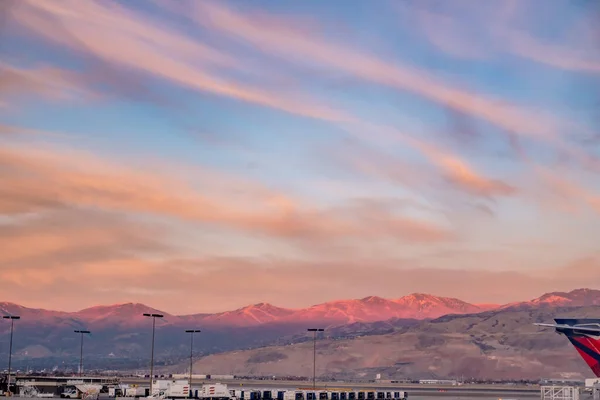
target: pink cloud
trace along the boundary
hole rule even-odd
[[[17,67],[7,64],[0,64],[0,93],[5,99],[10,98],[12,103],[19,100],[20,97],[27,96],[38,98],[45,98],[52,101],[77,100],[82,98],[86,99],[94,97],[93,92],[81,84],[79,75],[75,73],[61,69],[47,66],[31,68]]]
[[[576,180],[570,179],[559,171],[536,166],[535,170],[537,176],[541,179],[544,184],[542,188],[542,204],[547,203],[553,203],[559,205],[563,210],[574,211],[581,211],[580,204],[583,203],[596,213],[600,214],[600,194],[595,193],[583,185],[579,184]]]
[[[334,161],[339,162],[354,171],[374,178],[399,184],[405,187],[414,188],[421,191],[427,190],[429,185],[438,186],[439,182],[435,172],[439,172],[447,184],[464,193],[477,197],[491,198],[516,195],[518,191],[516,187],[501,180],[487,177],[480,173],[465,160],[445,150],[410,136],[399,133],[395,136],[398,142],[403,143],[418,151],[435,167],[437,171],[432,170],[423,165],[408,162],[390,154],[365,146],[346,149],[340,154],[334,156]]]
[[[557,68],[572,71],[581,72],[600,73],[600,57],[591,56],[585,51],[573,49],[573,45],[558,46],[555,44],[546,43],[539,41],[522,31],[501,32],[501,38],[509,43],[509,50],[513,53],[528,59]]]
[[[280,92],[260,90],[229,81],[226,83],[209,71],[212,66],[231,68],[234,64],[231,57],[204,45],[200,45],[167,27],[160,30],[156,22],[117,5],[109,7],[94,3],[69,2],[49,5],[31,2],[17,10],[15,18],[22,24],[51,40],[71,47],[79,51],[92,53],[108,62],[143,71],[192,88],[287,111],[295,114],[339,123],[350,132],[364,139],[369,139],[363,132],[380,136],[385,135],[419,150],[440,169],[457,188],[478,196],[508,195],[514,191],[512,187],[496,179],[488,178],[477,172],[463,160],[439,149],[433,154],[428,145],[389,127],[381,127],[362,121],[347,113],[299,95],[287,96]],[[201,20],[212,27],[235,35],[239,35],[266,50],[280,52],[285,55],[309,57],[335,68],[340,68],[363,78],[414,91],[418,94],[442,101],[444,105],[461,109],[477,113],[473,106],[485,105],[486,100],[469,93],[450,88],[415,70],[392,66],[381,60],[356,53],[348,49],[331,45],[301,29],[296,24],[261,14],[254,14],[253,19],[245,18],[221,7],[206,4],[201,7],[212,16],[210,21]],[[43,20],[41,16],[52,17],[62,24],[63,29],[59,30]],[[492,117],[502,113],[503,108],[489,102],[489,112],[494,109]],[[266,35],[263,29],[266,25],[279,33]],[[92,75],[86,80],[92,84],[95,79]]]
[[[289,27],[282,28],[275,17],[257,13],[246,16],[225,7],[221,4],[204,2],[206,3],[187,3],[196,10],[185,13],[201,25],[232,36],[238,40],[251,43],[265,52],[274,53],[293,61],[310,60],[325,67],[345,72],[366,80],[408,91],[438,103],[486,120],[504,129],[539,138],[552,138],[555,134],[555,125],[546,119],[531,117],[540,112],[512,106],[494,99],[456,88],[422,71],[407,65],[392,64],[373,56],[361,53],[339,44],[332,44],[322,37],[295,30]]]
[[[525,60],[558,69],[579,73],[600,73],[600,60],[595,49],[599,40],[598,29],[591,27],[582,30],[580,21],[587,22],[587,16],[581,18],[568,30],[571,34],[566,34],[550,42],[535,36],[535,30],[561,17],[561,7],[556,4],[541,11],[536,3],[521,1],[509,1],[499,8],[482,2],[475,6],[467,3],[455,2],[439,7],[427,2],[402,7],[402,13],[415,22],[414,29],[423,34],[424,38],[438,50],[451,56],[466,59],[485,59],[489,61],[510,55],[518,57],[507,59],[506,63],[512,63],[515,71],[527,71]],[[557,154],[568,155],[577,163],[585,168],[598,170],[597,159],[570,142],[596,136],[594,128],[575,119],[571,120],[546,113],[531,107],[520,107],[521,116],[529,115],[541,129],[532,130],[500,110],[506,105],[497,101],[498,109],[497,116],[506,119],[506,125],[484,117],[504,130],[508,140],[513,142],[515,133],[530,139],[542,140],[554,146]],[[467,110],[452,107],[471,116],[483,116]],[[533,21],[531,15],[537,16]],[[531,135],[537,130],[539,134]]]
[[[523,272],[449,269],[416,268],[397,261],[362,262],[358,261],[310,263],[281,259],[247,259],[225,258],[203,259],[172,259],[156,262],[131,258],[122,258],[103,262],[82,262],[78,268],[59,266],[36,270],[25,268],[19,271],[0,271],[0,276],[15,284],[6,289],[5,297],[26,305],[39,305],[43,300],[45,307],[72,310],[106,302],[106,296],[110,294],[111,302],[127,302],[132,298],[171,313],[224,311],[259,302],[269,302],[282,307],[298,308],[336,299],[359,298],[374,295],[390,298],[397,298],[408,293],[421,292],[458,298],[475,303],[489,302],[500,303],[531,299],[545,292],[583,287],[600,288],[600,282],[582,274],[566,276],[571,271],[567,268],[555,276],[540,277]],[[47,294],[59,281],[64,285],[74,284],[68,297],[56,296],[49,300]],[[115,287],[114,282],[123,278],[124,274],[133,280],[128,286]],[[75,284],[83,281],[88,282],[85,286]],[[32,279],[26,282],[19,277]],[[158,296],[167,292],[169,296]]]
[[[595,73],[600,72],[600,60],[593,50],[598,39],[597,30],[593,28],[581,29],[580,24],[574,24],[569,31],[576,31],[578,36],[567,35],[550,43],[537,38],[533,33],[537,27],[532,21],[532,12],[539,10],[539,6],[529,2],[507,1],[500,8],[483,3],[476,5],[456,2],[444,11],[434,10],[434,5],[405,7],[401,10],[415,16],[416,25],[437,49],[452,56],[464,58],[484,58],[497,57],[504,53],[512,54],[545,65],[570,71]],[[536,13],[536,20],[552,24],[552,17],[560,18],[559,10],[553,10],[554,16],[549,13]],[[516,27],[526,25],[528,30]]]
[[[105,3],[84,3],[66,0],[60,3],[44,4],[34,1],[26,1],[13,12],[13,18],[24,26],[53,42],[68,46],[80,52],[91,53],[104,60],[127,68],[144,72],[152,76],[168,80],[174,83],[200,91],[270,107],[303,116],[320,119],[337,121],[345,118],[335,110],[324,107],[318,107],[300,95],[286,96],[281,94],[281,90],[271,91],[224,79],[209,70],[213,68],[238,66],[238,61],[222,53],[174,32],[156,22],[143,17],[113,3],[109,6]],[[63,29],[56,29],[56,23],[60,24]]]
[[[489,48],[489,43],[485,43],[481,38],[474,35],[473,26],[464,24],[456,19],[449,16],[431,12],[424,9],[419,9],[413,5],[402,8],[402,12],[407,11],[414,16],[413,20],[422,31],[427,40],[440,51],[455,57],[478,60],[487,59],[494,55],[493,48]]]
[[[339,298],[360,297],[376,294],[390,298],[417,291],[457,297],[476,302],[498,302],[526,299],[550,290],[566,290],[576,286],[590,286],[590,274],[579,274],[565,281],[566,270],[553,275],[539,277],[522,272],[495,272],[478,269],[454,270],[426,267],[431,258],[421,260],[388,258],[386,253],[376,251],[378,240],[430,244],[448,243],[456,239],[450,231],[435,224],[407,217],[396,211],[394,203],[362,202],[332,209],[318,209],[306,202],[265,187],[259,183],[213,171],[197,169],[192,174],[203,182],[202,194],[197,193],[184,175],[174,173],[175,165],[165,171],[166,176],[151,170],[138,170],[80,152],[21,148],[12,146],[0,150],[0,176],[4,184],[0,188],[0,211],[11,219],[0,232],[0,247],[12,249],[0,256],[0,278],[12,283],[4,298],[30,305],[44,301],[49,307],[72,308],[74,298],[86,300],[88,304],[77,302],[78,308],[104,302],[107,286],[114,302],[136,299],[167,310],[179,311],[182,303],[195,305],[191,311],[230,309],[258,301],[268,301],[287,307],[305,306],[308,292],[313,303]],[[312,260],[295,260],[291,257],[238,258],[216,257],[212,258],[186,257],[168,239],[173,233],[168,226],[148,223],[137,217],[146,213],[190,223],[211,223],[238,231],[259,232],[278,240],[299,241],[300,247]],[[84,288],[77,285],[67,300],[57,297],[48,304],[47,293],[59,282],[92,282]],[[249,208],[244,198],[231,202],[226,195],[233,187],[251,197],[256,207]],[[110,284],[125,274],[137,282],[123,289],[115,288]],[[474,257],[483,265],[494,255],[474,253],[463,257]],[[348,238],[357,239],[356,245],[367,251],[357,252],[345,246]],[[27,217],[23,212],[37,211],[38,217]],[[246,287],[264,288],[259,295]],[[168,293],[161,302],[156,303],[157,295]],[[226,299],[220,287],[228,288]],[[445,262],[457,257],[448,255]]]
[[[72,296],[96,303],[107,297],[106,287],[124,274],[138,282],[126,289],[113,288],[109,295],[116,301],[127,301],[134,295],[152,304],[159,293],[170,293],[161,306],[176,309],[192,291],[194,302],[230,308],[265,299],[262,293],[269,292],[269,300],[283,306],[305,305],[308,290],[312,302],[376,294],[391,297],[416,290],[480,301],[495,302],[531,297],[545,291],[583,286],[596,264],[591,261],[576,271],[585,272],[565,282],[566,272],[546,277],[533,277],[525,273],[486,271],[478,267],[498,262],[498,252],[437,252],[444,257],[415,257],[426,246],[454,245],[464,239],[465,232],[488,235],[488,231],[459,227],[457,213],[449,187],[480,201],[509,197],[535,201],[539,206],[554,202],[577,210],[582,203],[600,213],[600,197],[580,181],[567,179],[571,171],[540,169],[521,152],[517,158],[528,168],[515,177],[498,176],[446,148],[390,126],[367,122],[346,110],[340,110],[298,90],[263,88],[223,78],[223,71],[245,69],[244,61],[206,44],[117,3],[72,2],[48,3],[25,0],[14,11],[15,20],[46,40],[102,62],[101,67],[79,73],[48,67],[5,67],[9,78],[0,82],[0,92],[11,96],[24,94],[55,99],[97,95],[105,82],[144,98],[143,80],[130,82],[128,76],[158,78],[191,89],[330,122],[362,140],[416,150],[430,165],[411,162],[367,146],[332,156],[350,170],[417,192],[415,198],[433,187],[443,210],[433,210],[420,203],[411,209],[395,202],[357,201],[325,206],[249,179],[201,167],[174,165],[152,168],[121,164],[83,152],[65,149],[3,145],[0,151],[0,214],[4,215],[0,232],[0,247],[11,249],[0,256],[0,277],[16,286],[6,295],[17,301],[41,301],[65,275],[70,283],[93,282],[93,286],[75,289]],[[505,103],[449,84],[425,71],[354,50],[345,43],[327,42],[316,25],[303,26],[296,20],[258,13],[245,15],[226,8],[222,4],[203,2],[184,9],[193,19],[219,36],[250,44],[264,53],[337,71],[360,79],[416,94],[453,111],[483,119],[512,133],[562,146],[554,136],[566,123],[540,114],[535,110]],[[172,244],[179,233],[173,226],[194,232],[207,226],[231,236],[232,248],[238,237],[264,241],[281,258],[201,258],[194,249],[183,251]],[[461,42],[467,35],[454,20],[434,17],[427,21],[438,45],[461,56],[477,57],[479,52]],[[564,55],[526,36],[513,51],[534,52],[543,62],[554,63]],[[429,265],[468,263],[479,265],[474,269],[420,268]],[[595,161],[582,151],[564,147],[563,151],[582,163]],[[41,133],[33,130],[0,126],[0,133]],[[588,68],[571,60],[560,68]],[[486,204],[473,204],[485,212],[493,212]],[[54,299],[56,305],[67,307],[66,299]],[[400,261],[398,257],[405,247],[410,254]],[[519,39],[518,33],[506,33],[511,40]],[[247,287],[262,288],[259,296]],[[155,220],[169,221],[162,225],[147,222]],[[117,66],[118,76],[113,76],[111,66]],[[331,197],[341,197],[336,186]],[[365,188],[353,190],[364,197]],[[222,287],[230,288],[223,299]],[[447,186],[438,186],[441,177]]]

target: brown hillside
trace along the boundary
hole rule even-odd
[[[600,316],[600,306],[551,310],[501,310],[472,315],[447,316],[412,327],[406,327],[390,334],[368,336],[346,340],[322,339],[317,344],[317,375],[343,377],[371,376],[376,373],[382,373],[389,378],[422,377],[528,378],[555,377],[579,378],[591,376],[591,372],[565,338],[548,330],[542,330],[532,324],[536,322],[550,322],[555,316],[586,317]],[[251,375],[291,375],[310,376],[312,372],[312,341],[298,344],[224,353],[209,356],[197,361],[194,368],[199,373]]]

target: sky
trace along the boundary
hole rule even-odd
[[[530,299],[547,292],[585,287],[600,289],[600,150],[600,2],[590,0],[414,1],[162,1],[17,0],[1,2],[0,40],[0,279],[3,283],[2,300],[29,306],[74,311],[91,305],[141,302],[171,313],[218,312],[264,301],[283,307],[303,307],[331,300],[379,296],[394,299],[417,291],[479,303],[502,303]]]

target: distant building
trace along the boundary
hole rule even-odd
[[[431,379],[425,379],[423,380],[419,380],[419,384],[424,384],[443,385],[452,385],[454,386],[458,384],[458,380],[451,380]]]
[[[581,379],[574,379],[556,378],[553,378],[549,379],[542,379],[540,380],[540,384],[545,385],[551,384],[560,385],[565,385],[580,386],[584,385],[585,382]]]

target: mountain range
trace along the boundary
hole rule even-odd
[[[0,313],[20,315],[24,320],[34,319],[38,321],[58,322],[69,320],[93,327],[97,324],[106,324],[107,322],[121,326],[130,326],[143,325],[147,323],[142,313],[159,313],[164,315],[165,324],[184,323],[203,323],[201,325],[246,327],[278,322],[315,322],[338,323],[371,322],[397,318],[407,318],[420,319],[433,318],[450,313],[471,313],[484,311],[500,307],[499,305],[479,305],[471,304],[457,299],[416,293],[392,300],[371,296],[360,299],[332,301],[300,309],[281,308],[267,303],[260,303],[243,307],[232,311],[186,315],[173,315],[139,303],[131,303],[95,306],[71,313],[67,312],[28,308],[12,303],[0,303]]]
[[[415,329],[446,315],[484,315],[489,312],[501,313],[520,312],[560,307],[583,307],[600,305],[600,290],[580,289],[568,293],[560,292],[549,293],[530,301],[501,305],[485,304],[472,304],[456,299],[417,293],[395,299],[386,299],[374,296],[353,300],[332,301],[302,309],[287,309],[264,303],[247,306],[232,311],[208,314],[172,315],[142,304],[131,303],[92,307],[76,312],[67,312],[28,308],[11,303],[0,303],[0,313],[18,315],[23,318],[16,323],[13,353],[17,368],[56,365],[68,367],[77,365],[79,337],[73,333],[73,329],[90,329],[93,335],[85,339],[86,360],[100,368],[145,368],[148,361],[152,323],[142,313],[160,313],[165,317],[157,320],[156,353],[157,364],[172,365],[189,353],[189,344],[183,329],[198,328],[203,330],[195,346],[197,356],[219,353],[235,350],[248,350],[271,345],[289,345],[307,340],[306,327],[314,326],[327,328],[327,337],[345,339],[361,336],[390,335],[404,329]],[[9,324],[0,324],[0,356],[7,353]]]

